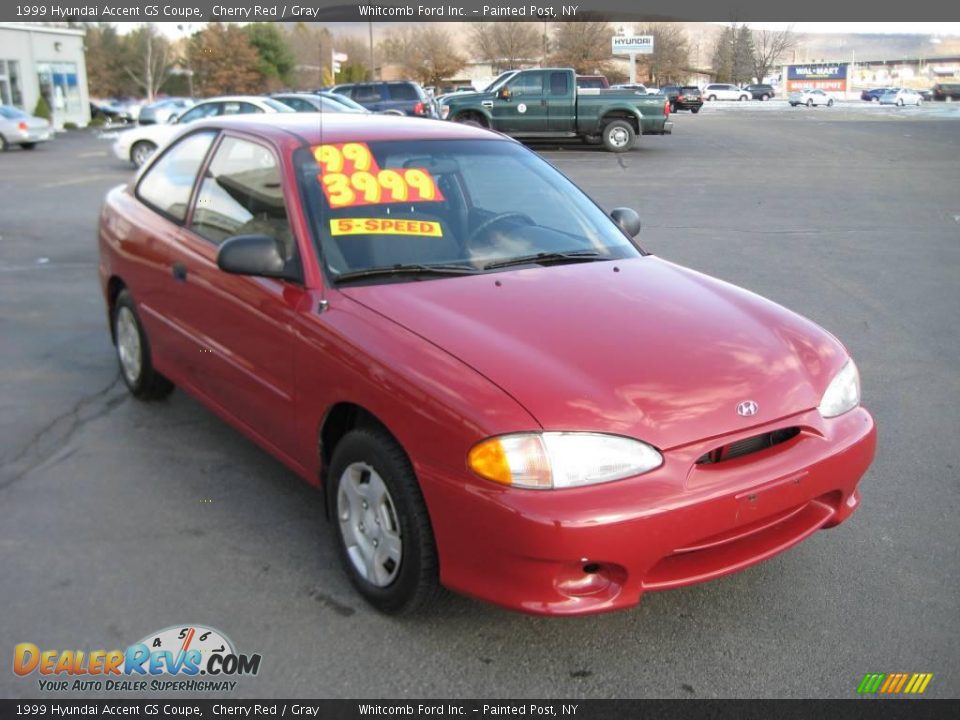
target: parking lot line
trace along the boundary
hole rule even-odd
[[[39,187],[44,189],[48,189],[73,185],[86,183],[91,181],[108,179],[116,177],[112,174],[92,174],[44,184]]]

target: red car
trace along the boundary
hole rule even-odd
[[[123,380],[139,399],[158,399],[179,386],[323,491],[342,561],[357,591],[383,612],[422,608],[442,586],[511,608],[551,615],[583,614],[633,606],[645,592],[701,582],[748,567],[848,518],[859,504],[858,483],[875,454],[875,428],[862,406],[857,369],[841,343],[814,323],[746,291],[649,255],[633,241],[641,222],[631,209],[605,213],[552,166],[512,139],[460,124],[383,116],[222,118],[192,124],[152,158],[131,184],[110,191],[99,218],[100,275]]]

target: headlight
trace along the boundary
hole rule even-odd
[[[818,407],[821,417],[830,418],[841,415],[858,406],[860,401],[860,383],[858,371],[852,359],[849,359],[843,367],[832,380],[824,394]]]
[[[619,436],[591,433],[547,432],[505,435],[486,440],[473,447],[468,455],[468,466],[478,475],[494,482],[518,487],[537,489],[565,488],[609,482],[645,473],[658,467],[664,462],[661,454],[653,447],[637,440]]]

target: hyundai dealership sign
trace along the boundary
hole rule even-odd
[[[654,37],[649,35],[639,36],[633,36],[621,35],[612,37],[612,54],[652,54],[654,47]]]

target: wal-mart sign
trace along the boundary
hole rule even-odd
[[[612,36],[612,54],[649,54],[653,53],[654,45],[654,37],[649,35],[644,36]]]

